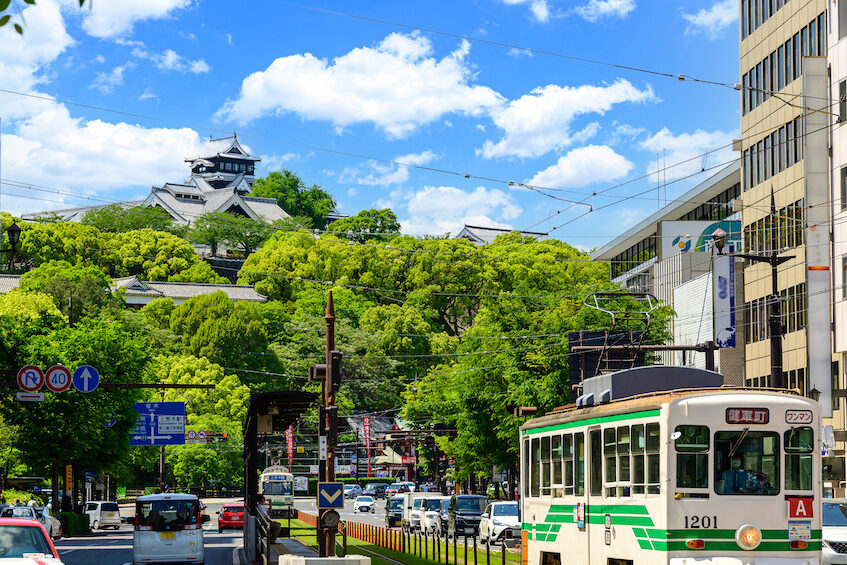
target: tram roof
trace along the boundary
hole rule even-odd
[[[581,408],[573,404],[556,407],[548,413],[526,422],[520,429],[530,429],[547,425],[553,422],[571,421],[585,419],[601,415],[609,415],[626,413],[651,408],[657,408],[678,398],[708,395],[721,395],[741,392],[748,393],[756,393],[806,398],[793,389],[781,389],[753,387],[725,386],[718,388],[706,388],[684,389],[648,393],[623,399]]]

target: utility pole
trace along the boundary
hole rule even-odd
[[[329,291],[325,316],[326,326],[326,351],[325,360],[326,366],[323,386],[324,396],[321,424],[326,441],[326,457],[321,463],[321,469],[322,481],[331,482],[335,481],[334,455],[337,439],[337,412],[335,408],[335,385],[333,381],[334,359],[333,351],[335,346],[335,316],[332,292]],[[330,511],[320,510],[318,541],[320,557],[332,557],[335,553],[335,530],[323,528],[325,514]]]
[[[159,462],[160,480],[160,489],[163,494],[166,490],[165,477],[166,476],[165,459],[165,446],[161,444],[160,449],[160,458]],[[160,391],[160,397],[162,402],[164,402],[165,394],[165,389],[161,387]]]

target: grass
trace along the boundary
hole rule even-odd
[[[435,565],[440,563],[433,558],[426,558],[408,553],[403,553],[377,546],[371,543],[356,539],[348,536],[347,541],[348,554],[357,554],[371,557],[373,565],[395,565],[395,561],[406,565]],[[291,537],[296,538],[313,548],[317,549],[316,529],[301,521],[292,519],[291,524]],[[444,557],[445,545],[449,550],[449,562],[453,564],[453,544],[447,544],[440,542],[441,563],[444,563]],[[464,565],[464,544],[459,544],[456,553],[458,565]],[[501,561],[500,551],[491,551],[490,565],[499,565]],[[481,565],[487,565],[485,550],[477,550],[477,557],[476,564]],[[520,555],[506,552],[506,562],[512,564],[520,562]],[[435,546],[432,540],[427,540],[427,556],[432,557]],[[468,565],[474,563],[472,546],[468,546]],[[336,536],[337,542],[341,542],[341,536]],[[379,557],[379,556],[394,560],[388,561]],[[337,551],[340,555],[340,546]]]

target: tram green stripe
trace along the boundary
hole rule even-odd
[[[645,505],[588,505],[587,513],[592,514],[611,514],[650,515]]]
[[[633,516],[611,515],[611,525],[628,526],[646,526],[651,527],[655,525],[649,516],[644,517],[638,516]],[[590,515],[586,517],[589,524],[605,524],[605,515]]]
[[[639,538],[637,541],[639,545],[640,548],[646,550],[652,550],[653,548],[651,542],[648,540]]]
[[[596,424],[643,418],[653,416],[657,416],[661,413],[659,409],[650,410],[592,418],[536,428],[522,430],[522,435],[532,435],[552,431],[568,429],[576,427],[583,427]]]

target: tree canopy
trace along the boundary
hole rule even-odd
[[[317,185],[307,186],[300,177],[290,170],[272,172],[267,176],[256,180],[252,187],[251,196],[274,198],[280,207],[291,216],[310,218],[313,228],[322,229],[326,227],[326,217],[337,205],[333,196]]]

